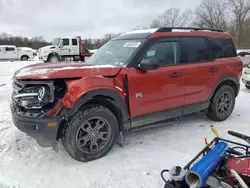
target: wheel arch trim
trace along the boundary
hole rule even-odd
[[[226,75],[226,76],[221,77],[214,87],[213,86],[212,92],[211,92],[209,97],[208,100],[211,100],[215,93],[218,87],[224,82],[228,81],[232,81],[237,87],[236,97],[238,95],[240,87],[240,81],[238,80],[237,79],[235,76],[230,75]]]
[[[94,98],[94,97],[101,96],[107,97],[113,99],[121,111],[122,117],[122,118],[124,121],[128,119],[129,119],[129,113],[128,106],[120,95],[114,91],[107,89],[95,89],[97,90],[93,90],[86,93],[78,99],[77,100],[72,108],[68,111],[67,116],[70,117],[74,115],[80,108],[90,100]]]

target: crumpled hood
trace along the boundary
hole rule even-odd
[[[121,68],[122,67],[117,67],[110,65],[94,65],[82,63],[68,62],[57,62],[55,63],[42,63],[30,65],[16,71],[14,75],[15,78],[20,80],[33,79],[47,79],[68,78],[76,78],[92,76],[113,76],[117,75]]]

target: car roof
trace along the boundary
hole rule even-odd
[[[113,39],[113,40],[132,39],[143,39],[152,38],[172,36],[198,36],[208,37],[221,38],[231,38],[231,35],[228,33],[224,32],[221,30],[212,29],[206,28],[202,28],[182,27],[163,27],[161,28],[157,28],[141,30],[136,30],[127,32]]]

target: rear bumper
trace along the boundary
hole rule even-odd
[[[62,118],[60,117],[42,118],[30,117],[26,117],[18,115],[11,106],[11,110],[12,118],[14,125],[21,131],[34,138],[41,147],[51,147],[55,148],[57,143],[56,141],[57,139],[57,134],[59,126],[62,122]]]

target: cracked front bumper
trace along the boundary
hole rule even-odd
[[[30,117],[22,116],[17,114],[14,109],[12,105],[11,104],[11,109],[12,119],[15,126],[21,131],[34,138],[41,147],[51,147],[55,148],[57,144],[57,137],[58,129],[62,121],[62,117],[50,117],[46,118]]]

